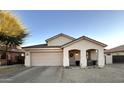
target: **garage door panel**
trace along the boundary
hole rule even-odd
[[[61,66],[62,64],[62,53],[31,53],[32,66]]]
[[[124,63],[124,55],[114,55],[113,58],[113,63]]]

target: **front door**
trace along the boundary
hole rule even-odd
[[[75,58],[74,53],[70,53],[69,58],[70,56],[69,60],[70,58],[69,62],[70,60],[69,64],[70,62],[70,66],[75,66],[76,65],[75,62]]]
[[[70,50],[69,56],[69,60],[70,66],[80,66],[80,52],[76,50],[74,51],[75,50],[71,51]]]

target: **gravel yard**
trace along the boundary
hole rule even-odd
[[[79,67],[66,68],[60,67],[32,67],[29,69],[25,68],[25,66],[23,70],[19,65],[18,71],[14,71],[18,68],[7,69],[9,70],[3,70],[4,72],[9,73],[8,71],[12,72],[13,73],[11,77],[10,76],[7,78],[3,79],[2,80],[0,76],[0,82],[17,83],[124,83],[124,64],[114,64],[110,65],[106,65],[103,69],[102,67],[101,69],[97,67],[95,68],[91,67],[91,68],[82,69]],[[0,72],[0,73],[4,73],[2,72]]]
[[[5,79],[13,76],[27,69],[29,69],[23,65],[10,65],[8,66],[0,66],[0,79]]]

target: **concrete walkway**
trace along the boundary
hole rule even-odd
[[[114,64],[112,65],[108,65],[101,69],[97,68],[90,68],[86,69],[74,68],[66,69],[62,67],[33,67],[22,72],[10,78],[6,79],[0,79],[0,82],[17,83],[117,83],[124,82],[124,64]]]

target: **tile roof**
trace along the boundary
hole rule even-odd
[[[64,47],[68,45],[76,42],[82,39],[84,39],[97,44],[103,46],[104,47],[108,46],[105,44],[100,42],[90,38],[85,36],[82,36],[70,42],[63,45],[62,47]]]
[[[34,45],[30,46],[22,47],[23,49],[26,48],[59,48],[61,46],[49,46],[46,44],[37,44],[39,45]]]
[[[56,38],[60,36],[63,36],[73,40],[76,39],[68,35],[61,33],[59,34],[54,36],[50,38],[49,38],[46,40],[47,42]]]
[[[119,52],[124,51],[124,45],[121,45],[107,50],[105,50],[105,54],[106,53]]]
[[[61,46],[49,46],[46,44],[41,44],[29,46],[23,47],[21,48],[62,48],[68,45],[76,42],[82,39],[84,39],[97,44],[103,46],[104,47],[108,46],[106,44],[99,42],[93,39],[89,38],[85,36],[80,37],[76,39],[72,37],[62,33],[59,34],[50,38],[45,41],[49,42],[48,41],[56,38],[60,36],[64,36],[73,40]]]

